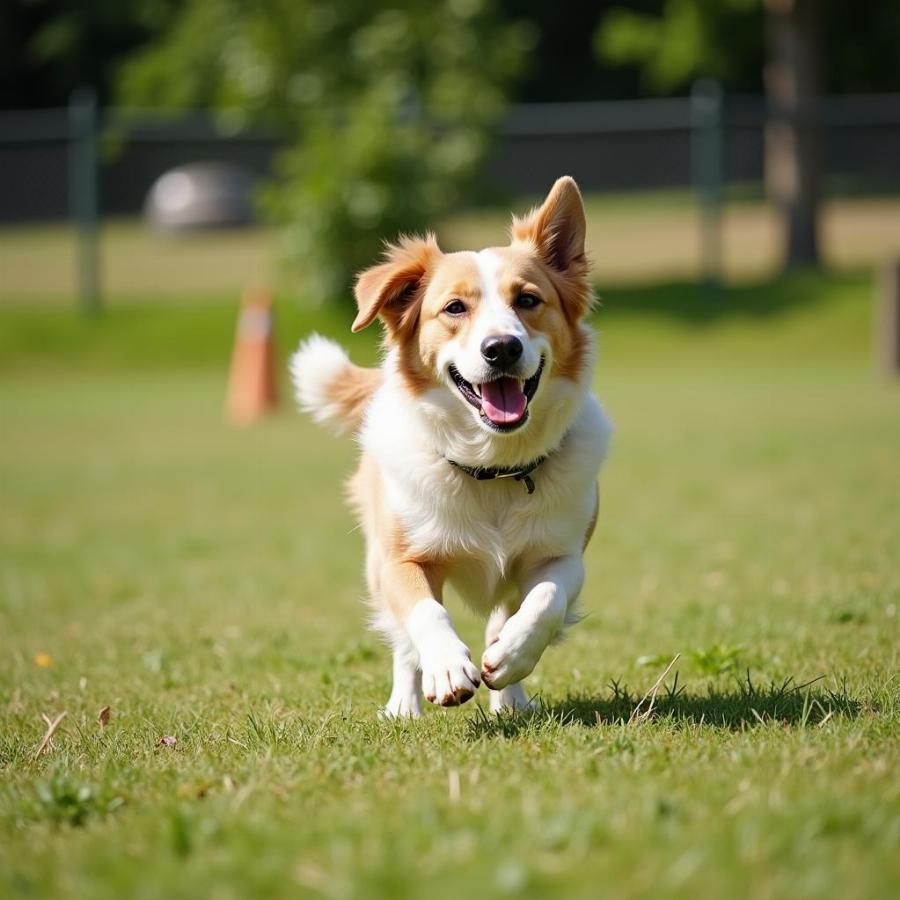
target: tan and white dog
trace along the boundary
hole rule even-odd
[[[429,701],[448,707],[470,700],[482,680],[491,690],[491,709],[520,708],[529,703],[522,684],[545,650],[578,616],[575,605],[584,580],[582,555],[596,521],[598,505],[597,475],[612,429],[590,386],[595,342],[583,319],[593,302],[584,247],[585,217],[579,189],[570,177],[556,181],[544,203],[523,219],[514,218],[510,245],[476,252],[442,253],[433,236],[404,239],[388,248],[385,261],[359,274],[355,290],[358,307],[354,333],[380,318],[385,329],[385,355],[380,369],[355,367],[338,345],[315,334],[302,343],[290,363],[300,405],[322,422],[357,431],[363,454],[348,489],[367,541],[366,573],[376,627],[388,636],[393,649],[393,688],[384,712],[392,716],[419,716],[423,691]],[[443,605],[444,585],[451,585],[470,606],[487,616],[485,651],[478,669]]]

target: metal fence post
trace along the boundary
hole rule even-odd
[[[101,304],[99,275],[99,239],[98,156],[97,151],[98,129],[98,104],[95,89],[81,86],[71,93],[69,107],[69,198],[70,216],[75,222],[77,233],[77,255],[79,300],[83,313],[94,314],[99,313]]]
[[[701,208],[701,253],[703,276],[707,284],[716,285],[720,283],[722,267],[721,222],[723,178],[723,92],[719,82],[710,78],[702,78],[693,84],[691,94],[692,121],[691,144],[692,180]]]

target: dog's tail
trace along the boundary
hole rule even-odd
[[[344,349],[336,343],[317,334],[313,334],[303,341],[290,359],[289,367],[297,399],[301,409],[311,414],[317,422],[329,425],[339,433],[354,430],[360,425],[368,402],[383,381],[380,369],[360,367],[352,363]]]

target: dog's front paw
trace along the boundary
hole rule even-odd
[[[460,641],[457,646],[441,647],[436,649],[420,658],[423,692],[430,702],[443,706],[455,706],[464,703],[474,695],[480,683],[478,668],[472,663],[469,652]]]
[[[490,690],[490,710],[495,713],[502,712],[525,712],[538,709],[540,704],[528,697],[521,682],[510,684],[499,690]]]
[[[386,719],[419,718],[422,713],[420,697],[417,693],[404,694],[392,693],[386,705],[378,711],[379,718]]]
[[[493,690],[499,690],[520,681],[532,672],[549,642],[534,634],[520,634],[505,627],[498,637],[485,651],[482,658],[481,677],[485,684]]]

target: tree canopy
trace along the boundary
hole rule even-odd
[[[762,71],[765,58],[764,0],[660,0],[625,4],[620,0],[602,3],[594,36],[594,47],[599,65],[640,73],[638,92],[651,95],[683,93],[696,76],[717,77],[729,92],[762,93],[763,87]],[[863,4],[821,3],[820,14],[823,46],[822,65],[823,90],[828,93],[900,91],[900,69],[896,62],[896,49],[900,44],[900,2]]]
[[[234,0],[192,0],[184,3],[164,34],[122,67],[119,100],[128,105],[216,109],[233,121],[274,124],[289,142],[278,162],[276,179],[263,194],[264,209],[285,226],[287,247],[312,296],[325,298],[346,288],[351,271],[373,260],[381,239],[425,227],[460,198],[488,152],[491,129],[505,108],[508,87],[521,67],[532,36],[529,27],[501,19],[492,0],[412,0],[401,7],[378,6],[369,0],[257,0],[252,5]]]
[[[565,13],[545,0],[496,0],[498,18],[530,23],[534,42],[510,96],[522,101],[554,101],[652,96],[681,92],[696,73],[718,75],[729,92],[761,92],[762,33],[759,26],[763,0],[566,0]],[[64,104],[73,85],[93,84],[104,101],[111,98],[119,69],[135,53],[166,36],[192,0],[91,0],[11,0],[0,5],[0,106],[22,108]],[[900,91],[900,68],[896,63],[896,49],[900,44],[900,2],[881,3],[822,3],[825,55],[823,70],[824,88],[829,93]],[[367,7],[374,18],[388,4],[375,0]],[[204,34],[189,51],[204,54]],[[613,36],[597,36],[612,26]]]

